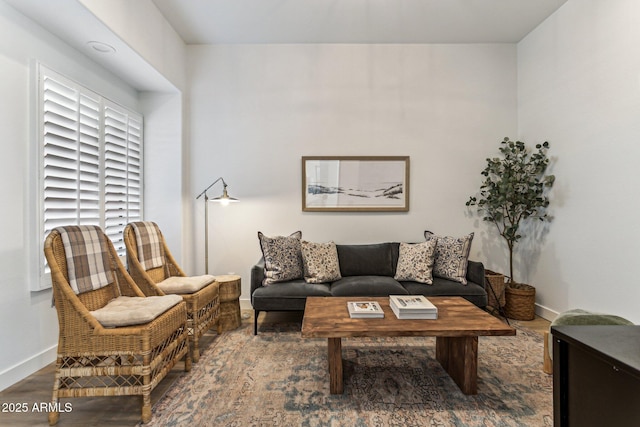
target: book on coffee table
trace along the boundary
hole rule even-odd
[[[349,314],[351,318],[384,318],[384,313],[381,307],[378,302],[374,301],[351,301],[347,303],[348,307]]]
[[[421,295],[390,295],[390,306],[395,315],[400,319],[437,319],[438,312],[437,307],[430,302],[427,298]]]

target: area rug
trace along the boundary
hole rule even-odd
[[[153,419],[147,426],[349,426],[493,426],[517,426],[528,427],[553,425],[552,396],[552,377],[542,372],[542,336],[517,325],[517,335],[513,337],[480,337],[478,361],[478,395],[464,395],[435,359],[435,338],[356,338],[342,340],[345,378],[343,395],[330,395],[329,388],[326,339],[301,339],[299,324],[265,325],[257,336],[252,335],[252,325],[244,322],[240,329],[219,335],[208,346],[190,372],[182,375],[153,408]]]

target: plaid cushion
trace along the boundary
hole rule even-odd
[[[68,226],[55,228],[60,232],[65,251],[68,272],[69,282],[73,290],[77,294],[101,288],[113,282],[113,274],[109,257],[109,247],[105,235],[98,226]]]
[[[164,255],[161,232],[158,227],[154,222],[147,221],[145,222],[137,222],[131,223],[133,229],[135,233],[138,252],[138,258],[145,271],[155,268],[163,266],[164,262]]]

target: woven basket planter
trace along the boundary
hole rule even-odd
[[[485,277],[488,283],[488,287],[487,291],[488,295],[488,307],[494,310],[500,311],[498,310],[506,304],[505,291],[505,275],[489,270],[485,270]]]
[[[526,284],[508,283],[505,289],[505,303],[504,310],[507,317],[516,320],[533,320],[535,317],[535,287]]]

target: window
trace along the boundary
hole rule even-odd
[[[114,103],[41,65],[39,69],[39,80],[38,121],[40,125],[39,140],[41,151],[41,232],[42,242],[49,232],[57,226],[94,224],[101,226],[114,244],[119,255],[124,256],[125,250],[122,234],[123,228],[128,222],[142,220],[142,168],[143,124],[142,116]],[[42,277],[48,272],[43,255],[40,262]]]

